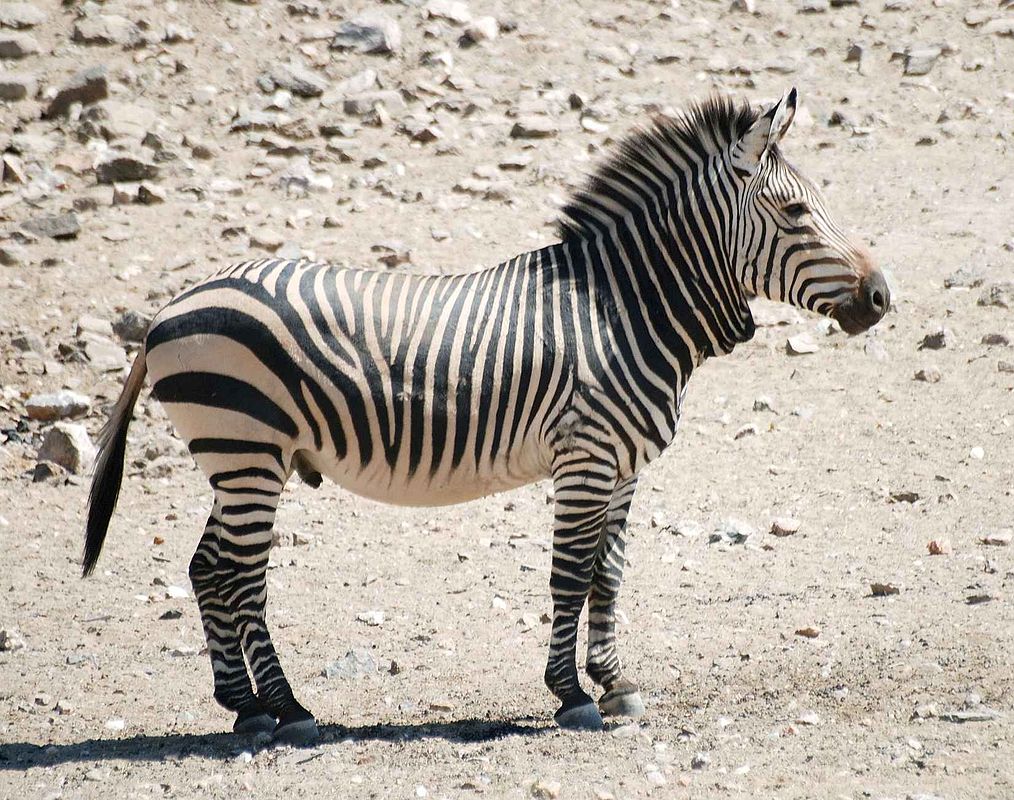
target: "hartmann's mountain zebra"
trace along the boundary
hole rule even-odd
[[[817,189],[784,160],[777,145],[795,116],[795,89],[763,113],[715,98],[630,136],[563,210],[559,242],[473,274],[434,277],[342,268],[307,261],[259,260],[224,270],[180,294],[156,316],[103,434],[88,518],[84,574],[94,569],[118,493],[129,420],[145,376],[214,489],[214,507],[189,568],[211,654],[216,700],[237,714],[236,731],[271,730],[284,742],[315,738],[315,720],[293,697],[265,626],[266,566],[279,494],[293,470],[314,486],[325,476],[361,495],[393,503],[427,505],[454,503],[552,477],[555,505],[551,590],[554,610],[546,683],[562,704],[555,718],[562,727],[600,728],[601,714],[636,715],[643,710],[636,686],[622,674],[614,641],[614,608],[623,570],[624,526],[639,472],[673,440],[689,375],[707,357],[729,353],[755,331],[746,295],[752,292],[831,316],[850,334],[880,321],[890,305],[887,285],[865,250],[850,241],[831,218]],[[575,653],[579,616],[589,606],[588,675],[605,690],[597,706],[579,684]]]

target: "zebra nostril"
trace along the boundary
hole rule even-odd
[[[879,271],[869,275],[864,281],[863,290],[868,307],[880,319],[887,311],[890,304],[890,292],[885,279]]]

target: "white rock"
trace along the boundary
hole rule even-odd
[[[467,4],[458,0],[429,0],[424,8],[428,17],[444,19],[459,25],[465,25],[473,19]]]
[[[787,338],[786,347],[787,353],[791,355],[796,355],[811,354],[817,352],[819,348],[815,341],[809,336],[804,334]]]
[[[39,461],[47,461],[58,465],[75,474],[86,471],[92,464],[96,455],[96,449],[92,443],[84,426],[71,423],[57,422],[47,432],[38,454]]]
[[[770,533],[776,536],[783,537],[792,535],[799,531],[800,525],[799,520],[792,517],[779,517],[774,519],[770,531]]]
[[[13,652],[26,648],[26,643],[18,628],[13,627],[4,630],[0,630],[0,652]]]
[[[356,619],[370,626],[375,627],[383,625],[386,617],[384,612],[379,610],[369,610],[371,611],[362,612],[357,615]]]
[[[46,421],[83,416],[91,410],[91,401],[87,396],[68,390],[63,390],[53,394],[38,394],[30,396],[26,404],[26,410],[29,418],[37,420]]]
[[[496,18],[489,16],[483,16],[475,19],[467,25],[465,32],[466,36],[473,42],[477,43],[494,40],[498,37],[499,31],[499,26]]]

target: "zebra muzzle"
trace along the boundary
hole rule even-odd
[[[890,307],[890,290],[884,275],[878,270],[873,270],[861,280],[857,292],[834,309],[831,315],[847,334],[854,335],[867,330],[877,324],[886,314]]]

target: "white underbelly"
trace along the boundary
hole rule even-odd
[[[373,500],[404,506],[433,506],[457,504],[515,488],[549,477],[548,461],[535,452],[522,452],[510,458],[476,468],[474,464],[460,464],[455,468],[443,467],[432,474],[422,467],[410,476],[406,467],[392,466],[379,459],[365,467],[346,461],[326,463],[320,455],[304,451],[308,461],[323,475],[345,489]]]

